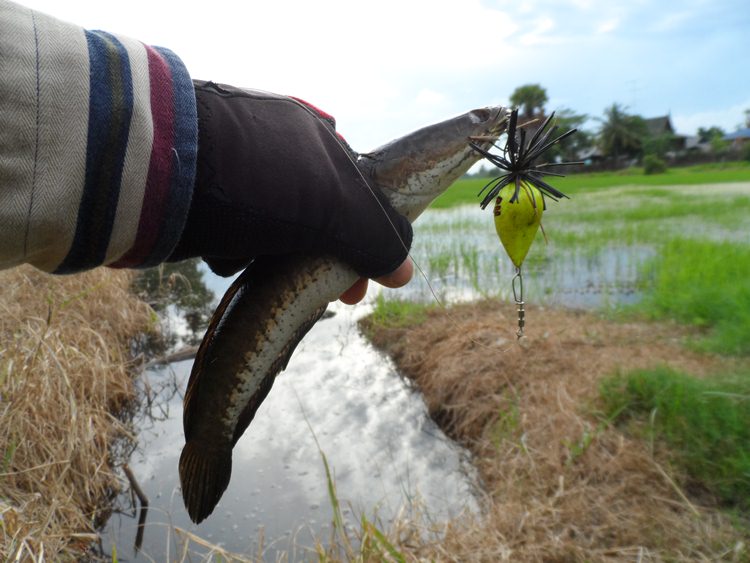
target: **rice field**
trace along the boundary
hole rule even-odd
[[[645,291],[654,280],[656,264],[671,253],[677,253],[687,269],[711,279],[700,254],[711,253],[705,246],[730,244],[734,271],[743,271],[744,253],[731,250],[750,247],[750,183],[726,183],[684,186],[624,186],[584,191],[558,202],[549,201],[543,219],[544,234],[540,231],[523,266],[526,302],[577,308],[619,309],[642,300]],[[426,303],[467,301],[479,298],[509,300],[514,269],[495,235],[491,209],[482,210],[475,204],[428,211],[416,224],[412,254],[421,271],[406,290],[385,291],[386,299],[408,299]],[[689,259],[695,245],[704,244],[703,250],[695,250],[697,259]],[[714,266],[715,280],[727,276]],[[459,191],[466,187],[460,182],[450,189]],[[685,241],[678,250],[674,245],[676,240]]]

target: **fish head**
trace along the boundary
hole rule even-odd
[[[473,110],[458,116],[423,128],[392,141],[373,151],[359,155],[358,165],[364,176],[383,192],[395,210],[413,222],[430,203],[482,158],[481,154],[470,147],[469,142],[473,141],[488,150],[493,140],[505,130],[510,113],[509,109],[502,107],[489,107]]]

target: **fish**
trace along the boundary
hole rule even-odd
[[[184,398],[183,423],[185,442],[179,461],[179,471],[183,501],[191,519],[198,524],[211,514],[222,496],[231,478],[233,447],[249,426],[262,402],[268,396],[277,375],[285,369],[297,345],[324,313],[329,303],[336,301],[359,277],[346,263],[331,257],[290,254],[279,256],[262,256],[255,259],[230,286],[214,312],[195,358]],[[485,107],[423,128],[392,141],[375,150],[351,158],[368,184],[381,190],[395,210],[412,222],[442,193],[483,156],[468,144],[472,139],[488,149],[507,126],[509,111],[503,107]]]

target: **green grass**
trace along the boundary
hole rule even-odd
[[[631,431],[648,439],[651,443],[662,442],[669,446],[675,463],[682,467],[694,482],[717,496],[723,503],[744,510],[750,509],[750,373],[718,376],[704,380],[663,368],[657,368],[613,376],[602,383],[600,391],[607,417],[620,424],[628,424]]]
[[[616,221],[631,223],[638,221],[659,220],[694,216],[702,222],[708,221],[725,223],[728,216],[733,216],[735,221],[747,218],[747,211],[750,207],[750,197],[744,196],[739,196],[714,200],[709,193],[704,196],[687,198],[683,197],[677,191],[664,196],[644,196],[640,193],[633,194],[643,197],[643,203],[637,206],[622,208],[599,209],[590,211],[583,210],[576,215],[578,223],[585,222],[600,222],[604,224]]]
[[[369,317],[374,324],[382,327],[391,328],[399,328],[409,326],[423,322],[426,318],[428,311],[436,307],[436,304],[429,304],[397,299],[389,299],[380,294],[376,298],[374,310]]]
[[[647,276],[647,292],[644,299],[636,308],[654,319],[671,318],[683,323],[705,328],[705,336],[695,344],[704,350],[726,354],[741,355],[750,355],[750,262],[750,248],[746,245],[718,242],[676,239],[665,244],[659,254],[646,266]]]
[[[372,522],[362,513],[360,521],[360,530],[353,532],[354,537],[350,537],[350,531],[345,521],[341,507],[333,474],[328,460],[306,415],[303,415],[312,435],[322,460],[324,468],[328,493],[333,515],[332,522],[333,529],[329,545],[325,547],[317,541],[316,549],[319,562],[323,563],[343,561],[361,562],[378,561],[394,561],[398,563],[405,563],[405,557],[393,544],[386,534],[381,531],[376,524]]]
[[[688,185],[750,181],[750,162],[731,162],[672,168],[662,174],[645,175],[641,167],[629,168],[621,171],[572,174],[563,178],[551,178],[551,184],[570,196],[579,193],[599,189],[630,185],[649,186]],[[467,178],[458,181],[432,204],[432,208],[447,208],[464,204],[478,204],[480,200],[476,195],[490,178]]]

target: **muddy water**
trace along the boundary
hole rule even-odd
[[[333,304],[334,317],[319,322],[305,338],[234,451],[232,482],[213,515],[198,527],[190,523],[181,502],[176,467],[183,442],[181,400],[192,361],[184,361],[146,373],[140,383],[151,395],[149,414],[139,424],[139,446],[129,464],[151,502],[142,551],[135,555],[132,550],[138,520],[131,515],[114,515],[103,535],[106,553],[115,544],[121,559],[152,560],[180,559],[185,542],[184,530],[230,551],[254,556],[262,533],[268,560],[286,551],[292,560],[305,558],[317,538],[329,538],[332,513],[320,451],[324,453],[334,473],[339,496],[350,522],[356,526],[361,514],[380,519],[385,527],[401,511],[420,507],[436,522],[466,510],[477,510],[474,479],[464,451],[448,440],[428,417],[421,397],[400,378],[387,358],[373,349],[357,331],[356,320],[371,310],[368,304],[351,307]],[[402,290],[386,292],[388,297],[449,302],[489,296],[510,300],[513,269],[508,260],[503,260],[496,238],[487,229],[487,215],[473,208],[427,213],[417,225],[413,255],[424,272]],[[526,301],[588,308],[637,300],[638,269],[654,252],[647,247],[613,245],[599,250],[540,252],[537,244],[524,265]],[[224,293],[229,281],[207,274],[203,281],[217,295]],[[195,543],[189,544],[190,552],[207,553]],[[125,509],[131,504],[125,496],[119,502]],[[181,326],[172,312],[172,326]]]

